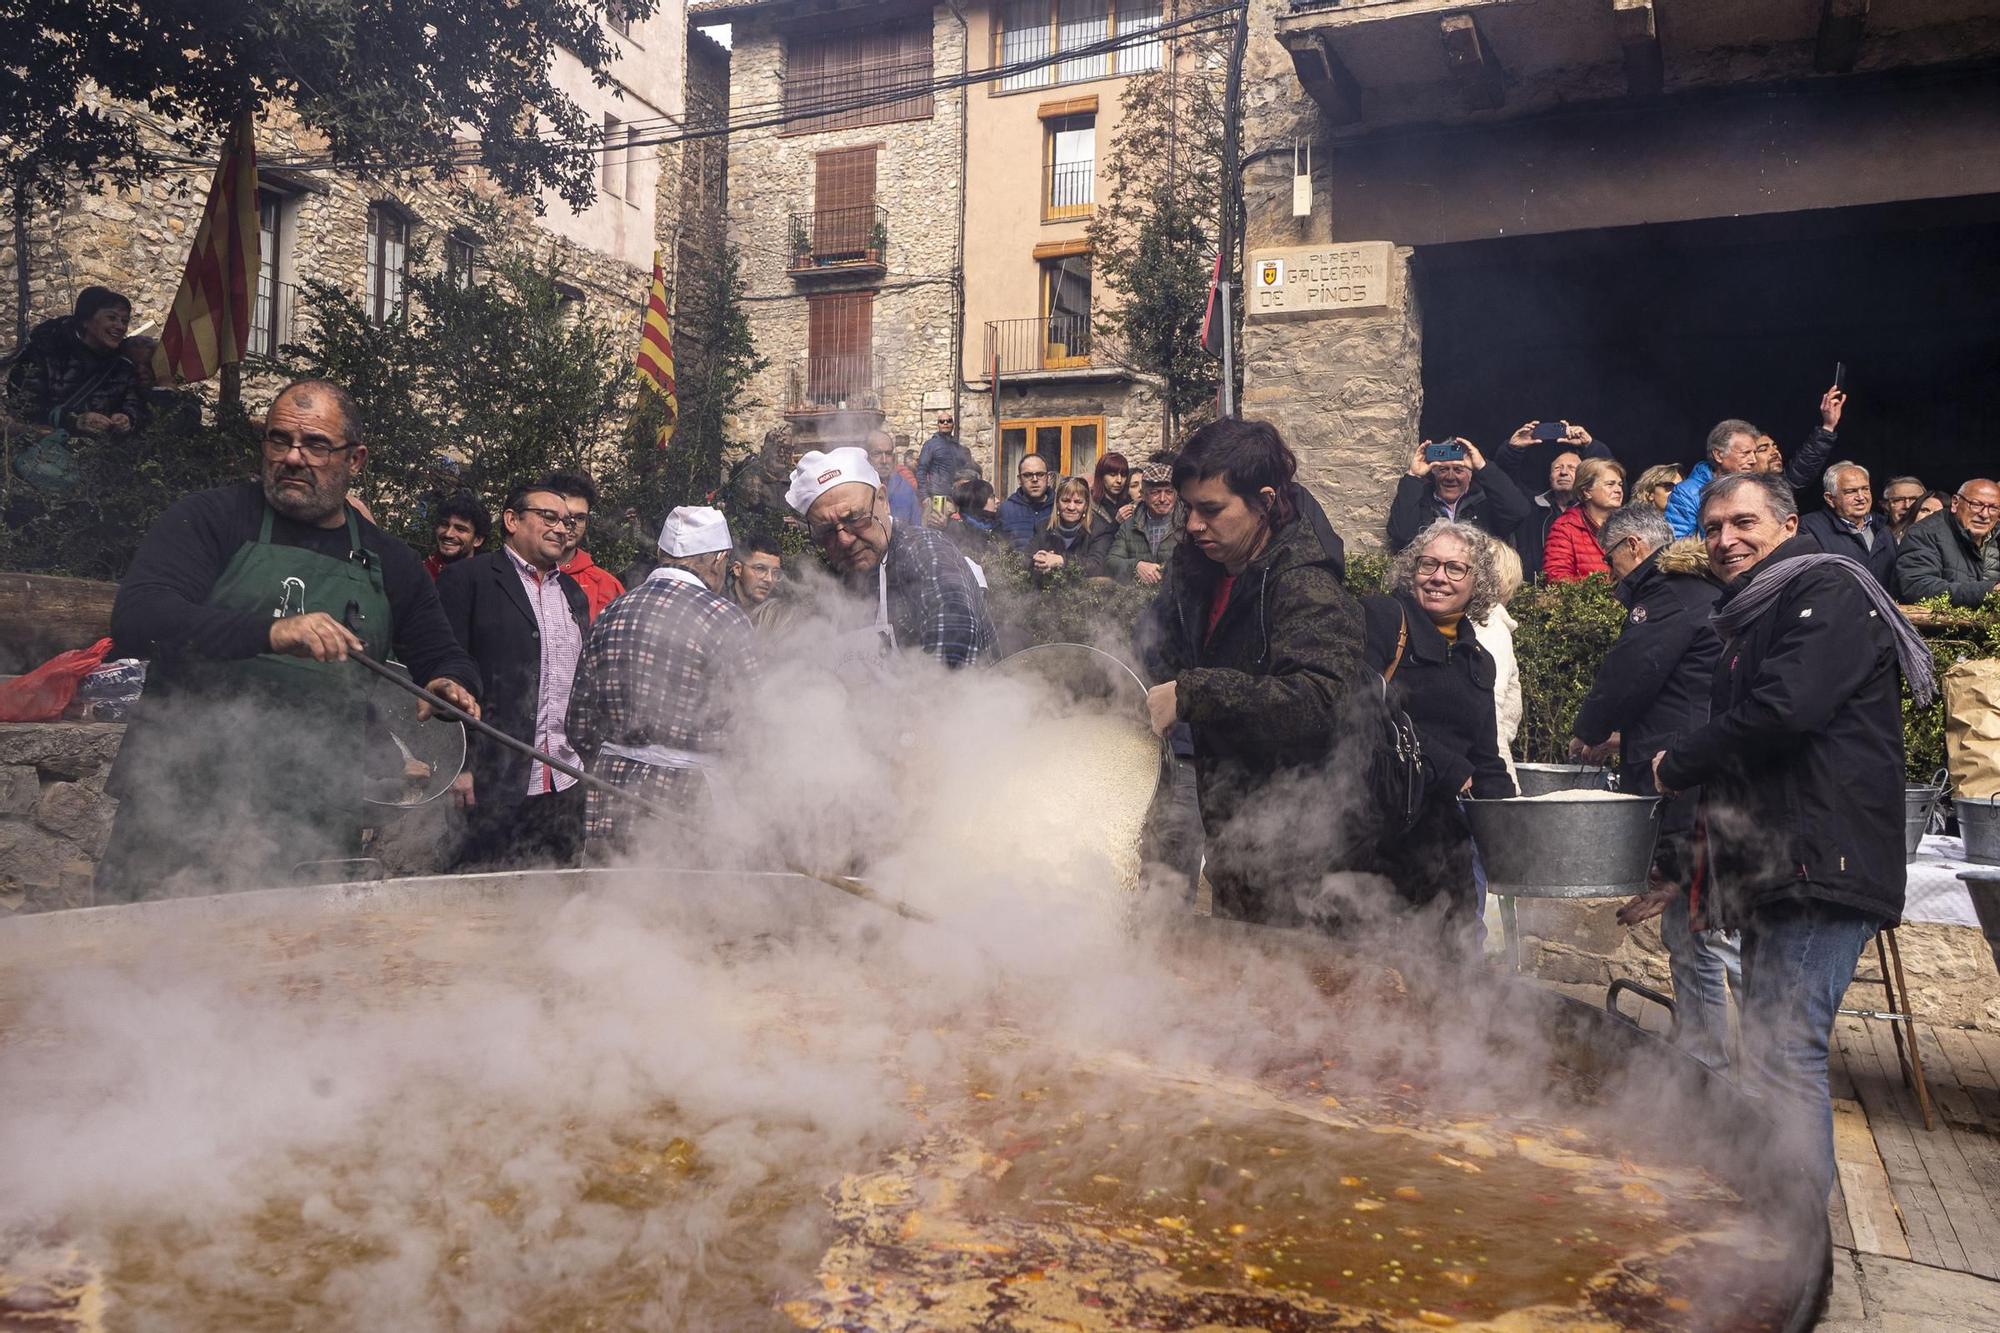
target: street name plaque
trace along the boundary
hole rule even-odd
[[[1253,320],[1332,314],[1362,314],[1386,312],[1391,306],[1390,276],[1394,248],[1392,242],[1356,242],[1252,251],[1248,258],[1245,281],[1247,293],[1246,316]]]

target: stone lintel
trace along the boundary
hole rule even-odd
[[[1628,93],[1635,97],[1651,97],[1659,95],[1663,88],[1663,57],[1658,37],[1657,16],[1653,0],[1611,0],[1613,25],[1623,52]]]
[[[1471,105],[1478,109],[1491,110],[1500,108],[1505,102],[1504,74],[1497,60],[1488,47],[1473,16],[1467,13],[1453,13],[1441,18],[1439,28],[1447,68]]]
[[[1325,33],[1317,31],[1296,31],[1283,33],[1283,42],[1292,60],[1300,85],[1318,106],[1331,124],[1345,126],[1361,119],[1361,88],[1334,51]]]
[[[1854,69],[1866,31],[1870,0],[1823,0],[1817,33],[1814,62],[1815,70],[1820,73],[1848,73]]]

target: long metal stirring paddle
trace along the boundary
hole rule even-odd
[[[425,701],[444,716],[460,722],[484,736],[571,777],[588,788],[629,802],[660,818],[674,819],[675,812],[652,800],[598,778],[496,728],[362,652],[349,649],[348,657],[369,671]],[[832,875],[789,865],[787,869],[912,920],[932,923],[933,917],[898,900],[891,899],[852,877]]]

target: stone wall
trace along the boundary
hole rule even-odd
[[[90,905],[91,872],[108,836],[117,801],[104,794],[104,785],[124,730],[123,724],[52,723],[48,724],[0,724],[0,915]]]
[[[679,144],[679,201],[674,263],[675,347],[677,377],[697,373],[707,352],[706,333],[717,315],[702,295],[707,285],[693,279],[720,266],[726,244],[728,137],[720,134]],[[727,125],[730,93],[731,51],[695,28],[687,29],[686,124],[690,130],[719,129]]]
[[[1103,452],[1122,452],[1136,466],[1161,447],[1161,401],[1156,384],[1143,380],[1097,380],[1011,385],[1002,377],[1001,411],[1005,420],[1070,417],[1104,417]],[[1003,495],[1011,493],[1015,479],[995,476],[997,432],[991,393],[968,393],[960,400],[960,438],[968,445],[987,477]],[[919,443],[930,434],[926,431],[915,437]]]
[[[1517,903],[1522,972],[1551,982],[1602,988],[1618,977],[1631,978],[1671,994],[1668,960],[1656,920],[1628,930],[1614,919],[1619,903],[1608,900],[1577,902],[1521,899]],[[1929,923],[1906,923],[1895,932],[1914,1011],[1924,1021],[2000,1030],[2000,976],[1983,935],[1975,928]],[[1862,1009],[1886,1009],[1883,990],[1878,985],[1856,984],[1843,1003]],[[1859,972],[1870,977],[1880,972],[1872,946],[1864,955]]]
[[[935,95],[929,118],[811,133],[788,133],[780,126],[731,134],[728,152],[728,236],[741,254],[746,285],[745,305],[758,351],[770,364],[750,385],[731,427],[732,439],[755,440],[785,421],[791,382],[808,350],[808,296],[841,291],[874,290],[873,351],[883,362],[878,407],[889,431],[926,439],[925,396],[952,392],[957,300],[960,143],[965,94],[946,90]],[[817,276],[803,284],[788,275],[791,215],[814,209],[815,155],[828,149],[878,144],[876,199],[886,210],[886,271],[878,280]],[[751,12],[733,22],[731,55],[731,105],[777,108],[783,104],[784,37],[768,16]],[[961,32],[946,8],[932,10],[933,78],[949,78],[964,69]]]
[[[1321,500],[1350,550],[1380,549],[1397,480],[1408,469],[1422,409],[1421,313],[1409,270],[1412,251],[1399,246],[1392,265],[1389,312],[1377,314],[1331,314],[1277,321],[1244,322],[1242,415],[1272,421],[1299,456],[1301,481]]]

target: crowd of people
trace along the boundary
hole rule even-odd
[[[1420,443],[1389,507],[1387,588],[1364,598],[1349,592],[1343,544],[1273,426],[1218,420],[1136,466],[1116,452],[1071,478],[1029,452],[1004,498],[942,415],[911,466],[887,434],[794,458],[769,444],[719,508],[685,505],[664,516],[650,557],[615,574],[594,563],[586,540],[601,497],[590,476],[561,471],[515,484],[495,515],[466,493],[432,505],[433,548],[422,557],[378,528],[351,492],[368,456],[361,414],[341,386],[312,379],[285,386],[267,412],[257,479],[182,498],[153,526],[120,587],[112,627],[119,653],[152,659],[147,710],[133,723],[111,783],[122,804],[97,880],[106,901],[144,896],[214,865],[218,840],[274,878],[294,862],[357,853],[363,699],[335,666],[354,653],[396,658],[434,694],[485,724],[454,787],[457,869],[604,861],[631,853],[645,830],[699,818],[732,735],[731,703],[782,634],[815,633],[814,660],[841,674],[908,652],[958,670],[996,656],[986,570],[1013,560],[1036,588],[1078,578],[1153,587],[1130,647],[1150,681],[1148,719],[1178,759],[1147,832],[1148,876],[1190,900],[1203,873],[1218,916],[1336,931],[1390,926],[1457,959],[1478,955],[1485,875],[1464,802],[1513,796],[1522,688],[1507,602],[1524,582],[1608,578],[1627,618],[1573,726],[1572,755],[1601,765],[1617,754],[1620,790],[1667,801],[1648,893],[1625,907],[1627,921],[1659,915],[1681,1006],[1676,1036],[1699,1060],[1729,1065],[1726,980],[1740,976],[1741,1077],[1812,1128],[1820,1169],[1832,1178],[1825,1062],[1833,1012],[1864,943],[1903,906],[1901,682],[1928,691],[1929,663],[1896,602],[1939,596],[1973,606],[2000,582],[2000,486],[1969,479],[1939,506],[1917,478],[1891,478],[1878,501],[1867,469],[1833,456],[1846,395],[1829,389],[1813,433],[1789,459],[1752,423],[1722,420],[1692,469],[1650,468],[1631,481],[1613,449],[1575,422],[1525,422],[1492,458],[1463,438]],[[18,364],[10,391],[83,430],[131,429],[135,363],[119,353],[129,304],[92,288],[46,357]],[[806,595],[770,525],[741,520],[780,507],[826,574]],[[272,723],[261,741],[243,745],[245,709]],[[1797,497],[1817,480],[1825,508],[1802,517]],[[323,761],[300,772],[302,743]]]

